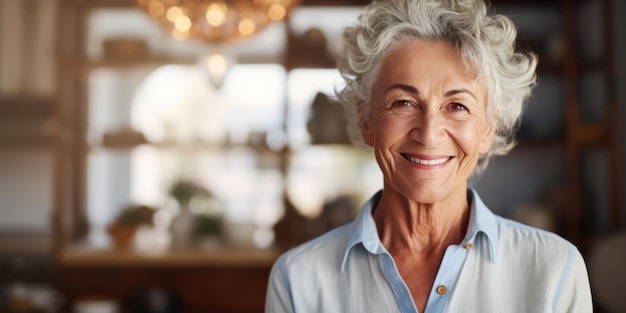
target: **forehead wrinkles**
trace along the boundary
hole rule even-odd
[[[460,94],[467,94],[478,101],[482,83],[473,73],[464,67],[458,55],[452,55],[448,58],[439,58],[430,63],[430,57],[440,49],[426,53],[421,59],[416,60],[405,50],[396,55],[391,55],[381,63],[382,72],[380,71],[376,81],[376,91],[385,94],[394,91],[399,91],[413,94],[425,99],[434,96],[448,97]]]

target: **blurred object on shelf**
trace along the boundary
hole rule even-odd
[[[216,89],[220,89],[223,85],[230,69],[237,61],[235,56],[231,54],[219,53],[215,52],[207,56],[200,56],[201,63],[205,64],[208,76],[212,86]]]
[[[144,134],[136,131],[132,129],[122,129],[118,130],[112,131],[107,131],[103,136],[102,141],[102,145],[110,147],[133,147],[138,145],[147,143],[148,142]]]
[[[107,227],[107,232],[112,238],[116,248],[121,249],[128,249],[131,245],[138,227],[121,226],[121,225],[114,223]]]
[[[339,103],[331,101],[328,96],[321,92],[317,93],[311,106],[312,112],[310,120],[307,124],[307,128],[311,136],[311,144],[351,144],[348,134],[347,129],[347,122],[344,116],[343,109]]]
[[[253,223],[247,222],[225,222],[223,229],[224,239],[229,246],[240,248],[255,248],[254,237],[255,232],[258,226]]]
[[[176,201],[178,204],[178,214],[175,216],[171,226],[172,240],[172,248],[177,249],[183,249],[190,248],[193,244],[193,234],[195,226],[195,218],[189,207],[191,201],[196,195],[201,194],[208,193],[207,189],[196,183],[185,179],[175,181],[170,188],[169,193]]]
[[[28,285],[28,292],[29,298],[34,308],[43,312],[52,313],[60,312],[59,311],[64,305],[66,300],[64,295],[59,291],[55,289],[51,286],[43,285]]]
[[[187,208],[189,207],[189,203],[194,196],[201,194],[209,194],[209,192],[206,188],[195,182],[185,179],[181,179],[174,182],[171,186],[169,190],[169,194],[176,200],[178,204],[180,209]]]
[[[324,203],[321,214],[315,218],[308,221],[307,226],[309,232],[308,236],[316,237],[330,230],[351,222],[354,217],[355,207],[351,195],[340,195],[335,198]]]
[[[145,40],[138,38],[113,38],[109,39],[106,39],[103,43],[104,56],[107,61],[118,62],[125,62],[140,61],[148,58],[148,46]]]
[[[288,51],[286,54],[285,66],[289,69],[296,68],[336,68],[336,58],[329,53],[326,36],[323,31],[317,28],[311,28],[300,35],[291,33],[288,42]]]
[[[77,313],[121,313],[120,307],[116,300],[108,297],[100,296],[91,296],[77,299],[74,304],[72,312]]]
[[[107,227],[107,231],[112,238],[117,248],[122,249],[128,249],[133,242],[137,229],[142,225],[153,225],[153,216],[158,209],[144,205],[131,205],[123,210],[111,224]]]
[[[194,237],[197,242],[206,248],[211,247],[219,247],[222,234],[223,222],[221,216],[215,215],[209,215],[199,214],[195,216],[195,220],[193,234]]]
[[[58,313],[65,304],[65,296],[59,291],[48,285],[38,284],[33,284],[15,283],[8,288],[8,300],[7,311],[10,313]]]
[[[8,304],[7,308],[9,313],[28,312],[36,312],[33,305],[29,298],[27,289],[24,283],[14,283],[8,291]]]
[[[189,180],[182,179],[175,182],[170,188],[169,194],[175,199],[178,204],[178,214],[175,216],[171,226],[172,240],[172,248],[189,248],[200,244],[205,248],[218,247],[222,231],[222,208],[211,192],[205,187],[200,184]]]
[[[144,226],[140,226],[136,231],[134,235],[134,249],[140,252],[155,254],[164,253],[171,246],[172,237],[170,233],[166,231],[165,232],[153,227]]]
[[[559,234],[563,234],[565,230],[565,223],[567,211],[567,190],[564,186],[545,189],[541,194],[537,203],[527,205],[523,205],[516,208],[513,213],[512,219],[522,223]]]
[[[196,222],[195,218],[192,212],[186,207],[181,207],[178,214],[174,219],[171,226],[172,242],[172,248],[177,249],[182,249],[191,248],[193,245],[193,232],[195,228]]]
[[[534,204],[532,205],[521,206],[516,208],[513,215],[513,219],[521,223],[538,228],[549,231],[554,232],[556,231],[556,225],[557,225],[553,211],[550,207],[540,204]]]
[[[150,287],[138,291],[131,297],[130,304],[133,313],[176,313],[183,312],[183,303],[179,294],[174,291],[159,287]]]
[[[324,202],[321,213],[315,217],[307,217],[298,213],[293,203],[290,202],[286,203],[287,210],[285,215],[282,220],[277,223],[274,228],[276,235],[276,243],[283,249],[288,249],[296,245],[316,237],[330,230],[351,222],[355,216],[357,206],[353,196],[348,194],[342,194],[333,199]]]
[[[593,291],[595,301],[609,312],[626,312],[626,302],[624,298],[624,292],[626,289],[626,232],[622,232],[614,234],[598,240],[590,255],[588,264],[591,287]]]

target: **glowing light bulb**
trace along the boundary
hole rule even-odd
[[[191,28],[192,24],[190,18],[186,16],[182,15],[183,16],[180,16],[175,20],[174,25],[177,31],[184,33],[189,31]]]
[[[224,3],[213,3],[207,8],[206,15],[206,20],[210,25],[215,27],[220,26],[224,24],[226,20],[226,16],[227,8]]]
[[[252,19],[248,18],[243,18],[245,19],[240,20],[238,25],[238,29],[241,34],[244,35],[249,35],[253,33],[256,27],[255,23]]]
[[[166,18],[171,22],[175,22],[178,18],[179,17],[183,15],[183,11],[180,7],[174,6],[168,9],[166,13]]]
[[[224,75],[226,73],[227,67],[226,59],[220,54],[213,54],[208,58],[207,63],[207,67],[211,75],[220,76]]]
[[[219,88],[223,85],[228,69],[228,63],[226,57],[221,54],[215,53],[217,54],[211,54],[207,59],[206,64],[209,76],[209,80],[214,87]]]
[[[286,9],[283,4],[278,3],[274,3],[269,7],[268,12],[268,16],[271,20],[276,21],[280,20],[284,18],[286,14]]]

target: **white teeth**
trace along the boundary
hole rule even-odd
[[[429,160],[424,160],[410,156],[407,156],[410,161],[414,163],[425,165],[437,165],[445,163],[445,162],[450,159],[448,157],[444,158]]]

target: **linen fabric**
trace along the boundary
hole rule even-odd
[[[558,235],[509,220],[493,214],[483,203],[475,190],[468,188],[468,199],[471,203],[468,230],[461,244],[449,246],[446,250],[428,299],[425,312],[479,312],[483,313],[520,312],[593,312],[591,294],[585,261],[576,247]],[[400,276],[393,259],[381,242],[372,215],[381,195],[381,190],[365,204],[354,221],[288,251],[279,257],[270,274],[265,308],[265,312],[418,312],[407,287]]]

